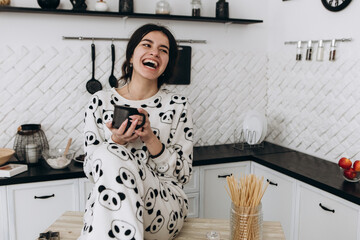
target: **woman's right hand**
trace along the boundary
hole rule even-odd
[[[136,140],[139,136],[135,133],[135,127],[136,127],[138,123],[138,119],[136,119],[132,122],[130,126],[126,132],[125,131],[128,121],[128,119],[122,123],[118,129],[114,128],[113,129],[112,123],[111,121],[107,122],[106,125],[112,133],[112,135],[111,137],[114,142],[118,144],[123,145],[127,144],[128,142],[132,142]]]

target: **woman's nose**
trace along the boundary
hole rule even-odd
[[[159,50],[158,49],[154,49],[151,51],[151,55],[155,56],[156,57],[160,56],[159,55]]]

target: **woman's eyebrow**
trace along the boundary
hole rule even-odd
[[[146,41],[151,43],[155,43],[151,40],[149,39],[145,39],[141,40],[141,42]],[[163,47],[169,50],[169,47],[165,45],[160,45],[160,47]]]

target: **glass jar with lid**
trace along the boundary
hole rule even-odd
[[[156,3],[156,14],[170,14],[170,4],[165,0],[161,0]]]
[[[192,6],[192,16],[199,17],[200,17],[201,4],[201,0],[192,0],[191,4]]]

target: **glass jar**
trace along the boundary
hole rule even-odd
[[[262,214],[262,206],[261,202],[258,206],[251,208],[253,207],[241,207],[237,206],[232,203],[230,213],[230,227],[231,235],[230,239],[235,240],[261,240],[262,238],[263,215]]]
[[[201,0],[192,0],[191,4],[192,6],[192,16],[199,17],[200,17],[201,4]]]
[[[170,14],[170,4],[165,0],[161,0],[157,2],[156,7],[156,14]]]

